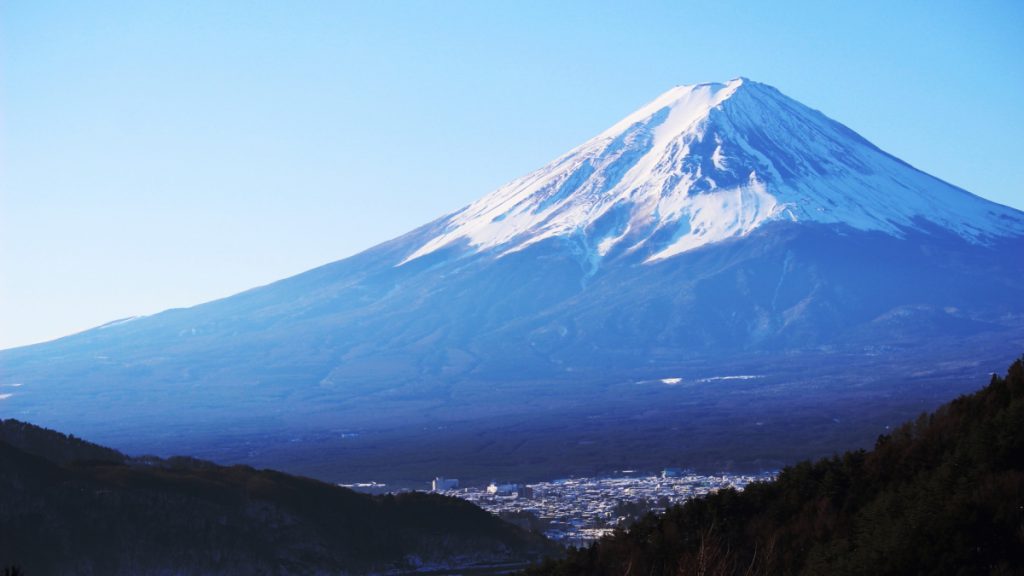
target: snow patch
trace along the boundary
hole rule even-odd
[[[728,376],[717,376],[704,378],[697,380],[697,382],[704,383],[708,383],[717,381],[746,380],[759,379],[765,377],[762,375],[732,375]]]
[[[724,171],[728,169],[725,155],[724,155],[720,141],[719,142],[712,155],[712,161],[716,169],[720,171]]]
[[[124,324],[142,318],[142,316],[133,316],[129,317],[112,321],[97,327],[97,329],[105,329]]]

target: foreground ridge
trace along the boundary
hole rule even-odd
[[[750,484],[743,492],[728,490],[672,508],[663,515],[649,517],[585,549],[574,551],[565,561],[551,561],[527,572],[532,575],[693,574],[1015,574],[1024,566],[1024,358],[1011,365],[1005,378],[993,375],[990,385],[976,393],[961,397],[879,438],[872,451],[854,451],[813,463],[805,462],[784,469],[776,481]]]
[[[350,574],[374,572],[408,573],[423,568],[448,569],[478,565],[518,563],[558,550],[543,539],[506,523],[467,502],[434,494],[416,493],[373,496],[309,479],[243,466],[226,467],[191,458],[128,457],[116,451],[15,420],[0,420],[0,566],[19,566],[27,575],[72,574],[135,575],[158,574]]]

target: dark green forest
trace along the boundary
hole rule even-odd
[[[885,575],[928,574],[1024,574],[1024,361],[1017,360],[1004,377],[993,376],[990,385],[971,395],[963,396],[878,438],[874,450],[849,452],[813,463],[803,462],[784,469],[775,481],[752,484],[743,491],[727,490],[668,509],[663,515],[652,515],[586,548],[571,551],[564,560],[550,560],[527,571],[531,575],[677,575],[860,574]]]
[[[93,575],[198,574],[309,574],[409,570],[422,566],[464,566],[532,560],[559,550],[552,543],[509,524],[463,500],[425,493],[371,496],[310,479],[242,466],[225,467],[190,458],[130,458],[113,450],[15,420],[0,421],[0,567],[32,576],[59,574]]]

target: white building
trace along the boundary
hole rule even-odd
[[[677,478],[683,475],[683,470],[679,468],[666,468],[662,471],[661,478]]]
[[[442,477],[436,477],[432,483],[432,491],[438,492],[455,489],[459,487],[459,483],[458,479],[449,479]]]
[[[497,484],[493,482],[487,487],[487,493],[493,495],[500,495],[505,496],[515,494],[517,494],[519,490],[519,485],[514,483],[506,484]]]

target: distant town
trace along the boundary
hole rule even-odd
[[[636,520],[651,511],[661,511],[669,506],[725,488],[743,489],[752,482],[773,479],[774,473],[737,475],[733,474],[703,475],[675,468],[666,468],[660,474],[640,473],[629,470],[619,471],[617,476],[570,478],[530,484],[492,483],[485,487],[461,487],[457,479],[438,477],[432,483],[433,491],[467,500],[523,528],[544,533],[548,537],[567,545],[583,546],[613,531],[616,526]]]

